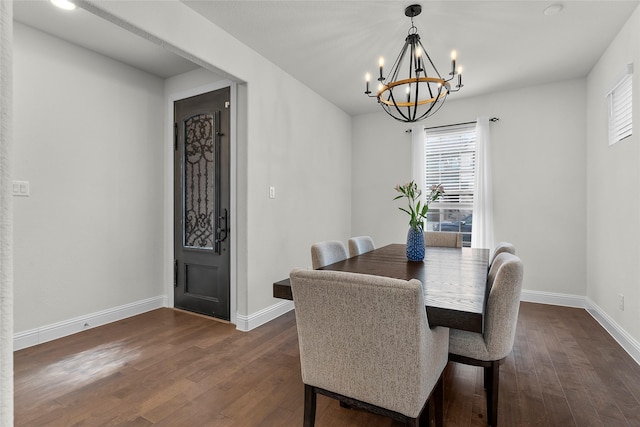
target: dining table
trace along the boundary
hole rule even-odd
[[[373,275],[407,280],[419,279],[423,286],[425,303],[428,321],[431,327],[441,326],[483,333],[486,302],[488,295],[487,280],[490,249],[430,247],[426,247],[424,261],[407,261],[405,244],[390,244],[356,256],[319,268],[319,270],[330,270]],[[273,297],[293,300],[289,278],[273,283]]]

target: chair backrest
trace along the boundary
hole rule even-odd
[[[507,356],[512,350],[516,330],[523,276],[523,266],[520,258],[512,254],[504,252],[496,257],[489,274],[488,281],[492,282],[485,312],[485,327],[484,338],[489,356],[493,360],[499,360]]]
[[[369,236],[361,236],[357,237],[349,238],[348,242],[349,256],[352,257],[368,252],[375,250],[375,245],[373,239]]]
[[[428,231],[424,232],[425,240],[425,246],[430,247],[445,247],[462,248],[462,234],[453,232],[440,232]]]
[[[448,343],[448,328],[429,329],[423,297],[423,288],[419,280],[407,281],[385,277],[333,271],[295,269],[290,275],[297,325],[303,383],[314,386],[413,417],[417,417],[447,363]]]
[[[507,257],[498,254],[489,266],[489,270],[487,278],[487,289],[491,290],[495,281],[496,276],[502,264],[503,264]]]
[[[500,241],[494,250],[492,255],[490,259],[489,265],[491,266],[497,255],[503,252],[505,252],[516,255],[515,254],[515,247],[513,244],[506,242],[501,242]]]
[[[314,270],[348,258],[345,245],[339,241],[326,241],[313,244],[311,247],[312,266]]]

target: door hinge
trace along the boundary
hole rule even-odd
[[[174,260],[174,287],[177,287],[178,277],[178,260]]]
[[[174,150],[177,151],[178,149],[178,127],[177,123],[174,123]]]
[[[230,106],[230,101],[225,101],[225,108],[229,108]]]

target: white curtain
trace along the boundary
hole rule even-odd
[[[489,117],[481,117],[477,119],[476,132],[476,170],[474,188],[473,219],[471,245],[472,248],[481,248],[494,249],[493,209],[492,184],[491,174],[490,137]]]
[[[0,0],[0,426],[13,426],[13,420],[13,245],[13,209],[11,189],[11,181],[12,105],[12,72],[13,2]]]
[[[420,125],[421,126],[415,126],[411,128],[411,146],[412,176],[412,180],[417,183],[418,188],[422,190],[421,201],[423,205],[426,200],[426,189],[424,188],[426,180],[425,169],[425,137],[424,126]]]

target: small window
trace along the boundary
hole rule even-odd
[[[612,145],[632,135],[632,91],[633,69],[633,64],[628,64],[623,74],[616,82],[611,90],[607,93],[608,109],[608,135],[609,145]]]

